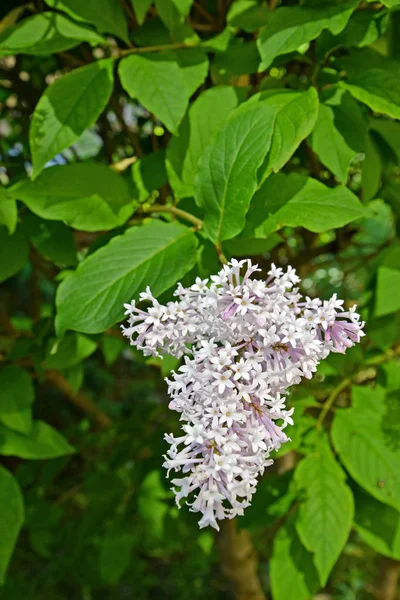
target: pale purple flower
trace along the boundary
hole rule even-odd
[[[184,356],[184,364],[166,380],[171,401],[168,407],[180,413],[184,435],[176,438],[170,433],[164,437],[169,445],[164,464],[168,471],[174,470],[183,476],[172,480],[177,505],[185,497],[192,511],[201,512],[200,527],[211,526],[218,529],[218,520],[243,514],[244,509],[250,505],[259,477],[272,462],[269,454],[290,439],[282,429],[293,424],[293,407],[286,411],[285,403],[289,387],[313,376],[319,362],[331,352],[343,352],[361,339],[363,325],[354,307],[344,312],[342,301],[335,295],[329,300],[302,298],[296,285],[300,281],[294,269],[289,266],[286,272],[272,264],[266,281],[250,278],[260,269],[249,260],[233,260],[208,280],[199,279],[188,289],[179,284],[175,293],[177,300],[161,307],[148,288],[139,298],[152,304],[146,311],[137,308],[134,301],[124,306],[129,317],[127,327],[122,327],[123,334],[146,355],[158,356],[168,353],[178,358]]]

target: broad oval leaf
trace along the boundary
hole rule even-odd
[[[340,61],[340,65],[348,72],[348,79],[339,83],[342,87],[350,92],[356,99],[370,107],[374,112],[386,114],[400,120],[400,61],[392,60],[369,48],[352,50],[349,57]]]
[[[199,160],[217,132],[222,126],[231,112],[237,107],[239,101],[237,92],[234,87],[222,86],[209,89],[201,94],[193,103],[179,128],[177,136],[173,136],[167,148],[166,167],[170,184],[178,198],[190,197],[194,195],[194,182],[198,167]]]
[[[49,55],[69,49],[85,41],[95,45],[103,43],[104,39],[93,30],[71,20],[56,12],[44,12],[24,19],[16,25],[6,28],[0,36],[0,56],[13,55],[18,53],[34,55]]]
[[[27,179],[21,181],[12,188],[13,194],[24,203],[36,214],[45,219],[64,221],[76,229],[88,231],[95,231],[112,229],[124,223],[133,212],[134,206],[128,187],[122,175],[119,175],[105,165],[84,163],[76,163],[71,165],[51,167],[47,169],[34,181]]]
[[[281,7],[270,13],[267,23],[261,30],[257,41],[262,61],[260,71],[266,70],[277,56],[295,51],[304,44],[309,42],[317,37],[323,29],[327,29],[335,35],[341,32],[346,25],[354,9],[358,4],[357,0],[348,0],[338,3],[334,3],[328,0],[324,0],[317,3],[304,2],[302,6],[290,7]]]
[[[16,365],[12,365],[4,368],[0,371],[0,422],[4,425],[13,430],[22,433],[29,434],[32,424],[32,406],[34,399],[34,390],[31,379],[27,371]]]
[[[131,3],[135,12],[136,17],[139,25],[142,25],[145,19],[147,13],[150,7],[153,2],[153,0],[131,0]]]
[[[19,433],[0,425],[0,454],[28,459],[45,459],[56,458],[73,453],[75,450],[58,431],[46,423],[38,420],[33,422],[29,435]]]
[[[246,103],[233,112],[200,161],[195,186],[195,197],[197,204],[205,210],[204,230],[209,238],[215,243],[231,238],[240,233],[244,227],[246,214],[252,197],[257,188],[257,171],[269,150],[273,131],[274,117],[269,107],[259,103]]]
[[[295,525],[296,513],[293,513],[279,530],[275,538],[272,555],[270,562],[270,573],[272,593],[274,600],[310,600],[319,587],[318,574],[313,564],[312,555],[302,544],[298,536]]]
[[[67,148],[80,137],[83,132],[94,123],[107,105],[113,86],[113,59],[104,59],[79,68],[57,80],[45,90],[38,103],[33,114],[30,130],[30,143],[32,155],[33,167],[32,177],[35,178],[43,169],[48,161],[54,158],[58,153]]]
[[[60,11],[63,11],[77,21],[83,21],[92,24],[101,33],[109,33],[113,34],[127,42],[129,41],[127,23],[123,9],[121,4],[112,0],[83,0],[45,0],[47,5]]]
[[[369,215],[369,211],[362,205],[358,199],[347,187],[339,186],[331,189],[315,179],[294,173],[289,175],[278,173],[269,177],[262,185],[254,196],[247,217],[245,233],[255,232],[258,237],[266,237],[284,226],[303,227],[314,232],[322,232],[334,228],[342,227],[356,219]]]
[[[22,493],[16,480],[10,472],[0,465],[0,500],[1,522],[0,570],[0,585],[4,585],[6,571],[8,567],[19,533],[24,521],[24,505]]]
[[[352,390],[353,407],[346,409],[338,410],[335,414],[332,431],[333,442],[342,462],[354,480],[373,496],[382,502],[400,510],[400,475],[398,466],[400,462],[400,447],[392,438],[391,431],[386,431],[387,409],[384,392],[379,388],[372,389],[364,388],[358,388],[354,386]]]
[[[305,498],[300,505],[299,516],[296,522],[296,528],[302,542],[309,551],[313,553],[314,562],[320,577],[321,585],[325,586],[330,573],[342,550],[348,538],[352,525],[354,510],[354,502],[352,492],[345,482],[345,474],[333,456],[329,444],[325,438],[318,442],[315,451],[304,458],[298,465],[295,472],[295,480],[299,490],[305,494]]]
[[[162,293],[178,281],[195,264],[197,240],[192,230],[180,224],[152,221],[145,225],[128,229],[125,234],[114,238],[105,246],[84,260],[73,274],[63,281],[59,287],[56,300],[57,308],[56,326],[59,336],[68,328],[86,333],[100,333],[123,318],[123,303],[135,298],[148,284],[156,296]]]
[[[119,73],[122,85],[130,96],[139,100],[145,108],[156,115],[172,133],[176,133],[179,124],[184,116],[189,102],[189,98],[206,77],[208,68],[208,61],[205,53],[201,49],[194,48],[181,51],[166,51],[155,53],[132,54],[121,61],[119,67]]]

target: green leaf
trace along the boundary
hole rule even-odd
[[[58,79],[45,90],[38,103],[33,114],[30,130],[30,142],[33,164],[33,179],[43,170],[48,161],[54,158],[58,153],[67,148],[78,139],[87,128],[94,124],[106,106],[112,91],[113,83],[113,59],[104,59],[79,68]]]
[[[138,202],[141,203],[147,200],[153,191],[158,189],[167,182],[167,175],[165,165],[165,151],[161,150],[145,156],[132,165],[132,177],[135,185]]]
[[[80,0],[45,0],[47,5],[60,11],[63,11],[77,21],[83,21],[92,24],[101,33],[111,33],[128,43],[129,40],[127,24],[122,5],[114,0],[86,0],[83,2]]]
[[[222,126],[231,112],[238,104],[238,98],[236,90],[232,87],[215,87],[202,93],[193,103],[179,128],[177,136],[173,136],[167,148],[166,161],[166,167],[170,184],[175,194],[179,198],[190,197],[194,195],[194,182],[197,171],[199,160],[217,132]]]
[[[187,16],[190,10],[193,0],[172,0],[173,3],[176,7],[184,19]]]
[[[160,221],[153,221],[141,227],[133,227],[127,230],[124,235],[115,237],[106,245],[83,261],[75,272],[59,285],[56,301],[57,307],[56,328],[60,336],[67,328],[88,333],[100,333],[123,318],[123,304],[136,297],[148,284],[156,296],[167,290],[192,268],[196,261],[196,253],[197,239],[190,229],[175,223],[166,224]]]
[[[363,200],[368,201],[374,198],[378,192],[381,185],[383,166],[381,156],[378,148],[372,136],[368,134],[366,139],[365,158],[362,164],[362,188]]]
[[[6,228],[4,226],[0,226],[0,283],[11,277],[20,271],[28,259],[29,251],[29,246],[25,236],[20,228],[17,228],[13,235],[8,235]]]
[[[0,531],[1,535],[0,558],[0,585],[3,585],[5,581],[5,576],[19,533],[24,521],[24,506],[22,494],[17,482],[10,472],[0,465],[0,500],[1,522]]]
[[[274,600],[310,600],[319,587],[318,574],[314,566],[312,555],[302,544],[296,531],[295,524],[296,515],[294,512],[279,530],[275,538],[274,543],[272,556],[270,562],[270,574],[272,594]]]
[[[259,182],[263,181],[272,172],[278,172],[289,159],[298,147],[301,141],[310,134],[315,124],[318,113],[318,95],[314,87],[310,87],[307,92],[294,92],[287,90],[274,90],[257,94],[251,98],[251,102],[260,102],[269,107],[274,116],[274,128],[272,138],[271,147],[259,172]]]
[[[0,454],[8,456],[16,456],[20,458],[31,459],[44,459],[55,458],[71,454],[76,451],[74,449],[59,432],[43,421],[34,421],[29,435],[24,435],[13,431],[0,425]]]
[[[395,508],[400,509],[400,476],[398,467],[400,459],[400,449],[392,443],[392,436],[384,430],[387,419],[387,408],[384,391],[380,388],[371,389],[353,386],[352,391],[352,407],[336,411],[332,431],[333,442],[342,462],[354,480],[373,496],[377,499]]]
[[[240,28],[250,33],[259,29],[263,25],[268,22],[268,18],[271,10],[264,4],[260,5],[257,0],[236,0],[230,7],[227,16],[227,21],[231,26]]]
[[[338,35],[334,35],[328,31],[323,31],[321,35],[316,41],[316,49],[318,57],[322,58],[336,49],[342,47],[362,47],[367,46],[375,42],[386,30],[389,19],[389,15],[388,11],[363,10],[357,10],[351,16],[344,30]]]
[[[261,30],[257,42],[262,60],[260,71],[266,70],[277,56],[295,51],[301,46],[318,37],[322,30],[327,29],[336,35],[343,30],[357,4],[357,0],[346,0],[342,2],[333,2],[326,0],[317,2],[305,2],[302,6],[286,7],[281,7],[270,13],[267,23]]]
[[[260,61],[260,57],[257,46],[255,41],[251,41],[247,42],[240,38],[232,38],[225,52],[218,52],[215,57],[211,65],[211,73],[214,83],[219,84],[229,84],[233,78],[242,75],[249,75],[257,72]]]
[[[274,118],[269,108],[261,103],[254,103],[250,105],[244,104],[232,113],[210,147],[201,159],[197,173],[195,195],[196,203],[205,210],[204,231],[211,240],[216,243],[233,237],[241,232],[245,223],[245,217],[252,197],[257,187],[257,171],[270,147]]]
[[[125,346],[125,340],[121,337],[117,337],[113,335],[104,335],[101,344],[101,349],[103,353],[105,362],[107,366],[111,366],[117,359]]]
[[[34,55],[49,55],[69,49],[85,41],[93,45],[104,43],[104,39],[91,29],[76,23],[56,12],[43,12],[24,19],[16,25],[6,28],[0,35],[0,56],[14,55],[18,53]]]
[[[400,364],[398,360],[393,360],[385,363],[382,366],[383,372],[384,370],[386,380],[385,387],[388,392],[395,391],[400,389]]]
[[[101,540],[100,547],[100,572],[102,580],[106,583],[111,584],[118,582],[121,577],[128,567],[130,563],[132,553],[132,549],[135,539],[132,533],[121,533],[117,534],[109,534]]]
[[[83,384],[84,378],[84,370],[83,363],[79,363],[75,365],[64,370],[64,375],[66,379],[70,385],[74,393],[77,394],[81,388]]]
[[[142,25],[145,20],[148,11],[153,2],[153,0],[131,0],[132,5],[139,25]]]
[[[320,104],[318,118],[311,136],[311,146],[322,162],[335,176],[340,182],[346,184],[351,163],[358,153],[351,148],[335,125],[335,117],[333,108],[324,104]]]
[[[257,237],[266,237],[284,226],[303,227],[314,232],[321,232],[340,227],[369,214],[368,210],[362,206],[357,197],[348,189],[343,186],[332,188],[327,187],[317,180],[294,173],[287,175],[280,173],[269,177],[262,185],[254,196],[247,218],[245,233],[254,231]]]
[[[372,131],[377,133],[386,143],[392,151],[399,165],[400,163],[400,123],[386,118],[381,118],[377,119],[370,119],[370,127]]]
[[[386,114],[394,118],[400,119],[400,62],[385,57],[379,53],[369,48],[354,49],[347,58],[340,61],[340,65],[347,71],[348,80],[339,82],[341,86],[348,91],[358,100],[364,103],[375,112]]]
[[[354,527],[361,538],[372,548],[380,554],[400,561],[400,514],[397,510],[378,501],[368,494],[365,493],[358,487],[355,495],[356,507]]]
[[[69,368],[79,363],[95,352],[97,345],[93,340],[84,335],[73,332],[68,332],[60,342],[56,343],[53,342],[46,355],[43,367],[47,369],[62,369]]]
[[[376,296],[374,315],[377,317],[393,313],[400,310],[400,270],[383,266],[378,269],[377,275]]]
[[[32,406],[34,399],[34,390],[30,376],[25,370],[15,365],[4,367],[0,372],[0,422],[4,425],[13,430],[22,433],[29,434],[32,424]]]
[[[6,188],[0,187],[0,226],[5,225],[7,228],[10,235],[14,233],[17,223],[18,214],[16,202],[14,198],[8,194],[8,190]]]
[[[112,229],[124,223],[134,211],[134,207],[128,187],[123,177],[104,165],[84,163],[78,163],[64,166],[57,166],[47,169],[33,182],[28,179],[22,180],[11,188],[16,197],[25,203],[31,211],[44,219],[64,221],[73,228],[88,231],[95,231]]]
[[[320,577],[321,586],[325,586],[330,573],[342,550],[348,538],[351,529],[354,511],[354,502],[352,492],[345,482],[345,474],[333,456],[327,439],[320,439],[314,452],[302,460],[296,468],[295,478],[298,488],[305,496],[300,506],[299,516],[296,522],[296,529],[304,546],[314,555],[314,562]]]
[[[25,216],[23,224],[25,230],[31,241],[40,254],[60,267],[69,266],[76,266],[77,262],[77,255],[74,236],[72,230],[64,223],[45,220],[41,219],[35,215],[31,213]]]
[[[122,85],[130,96],[139,100],[145,108],[156,115],[172,133],[176,133],[177,128],[183,117],[188,105],[190,96],[205,79],[208,69],[208,62],[205,53],[197,48],[180,51],[166,51],[155,53],[132,54],[121,61],[119,67],[119,73]]]

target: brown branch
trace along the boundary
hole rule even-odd
[[[258,558],[248,531],[243,529],[237,532],[235,519],[229,520],[227,519],[221,522],[221,529],[217,540],[220,556],[220,561],[222,570],[232,586],[232,590],[237,600],[266,600],[266,595],[263,590],[262,586],[257,573],[258,567]]]
[[[51,370],[46,372],[46,380],[52,384],[66,396],[70,402],[82,412],[95,422],[98,429],[102,430],[108,427],[112,424],[112,420],[87,396],[82,392],[75,393],[68,382],[60,372]]]
[[[381,568],[379,574],[379,580],[375,595],[376,600],[396,600],[397,597],[398,587],[400,576],[400,561],[385,557],[382,559]]]

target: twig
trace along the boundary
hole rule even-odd
[[[99,430],[102,430],[110,426],[112,423],[111,419],[87,396],[82,392],[75,393],[70,385],[60,372],[50,370],[46,372],[46,379],[61,391],[69,400],[76,407],[95,422]]]
[[[221,529],[217,541],[220,554],[220,561],[222,570],[232,585],[233,592],[237,600],[266,600],[266,596],[263,589],[257,573],[258,567],[258,558],[248,531],[243,529],[237,532],[235,519],[230,520],[226,519],[221,522]]]
[[[316,424],[317,428],[320,428],[327,414],[331,409],[338,395],[354,381],[365,367],[377,366],[386,362],[399,355],[400,355],[400,346],[388,350],[384,353],[367,360],[363,363],[362,368],[357,370],[353,375],[342,380],[333,390],[323,405]]]
[[[144,53],[175,49],[184,48],[192,48],[198,44],[191,44],[180,42],[178,43],[174,43],[161,45],[157,45],[144,47],[138,47],[126,49],[121,49],[118,54],[115,58],[119,58],[130,54],[139,53]]]
[[[197,229],[201,229],[203,225],[202,221],[193,215],[185,211],[180,209],[173,206],[165,205],[154,205],[147,207],[142,207],[142,212],[147,213],[164,212],[172,214],[177,217],[179,217],[195,225]]]

